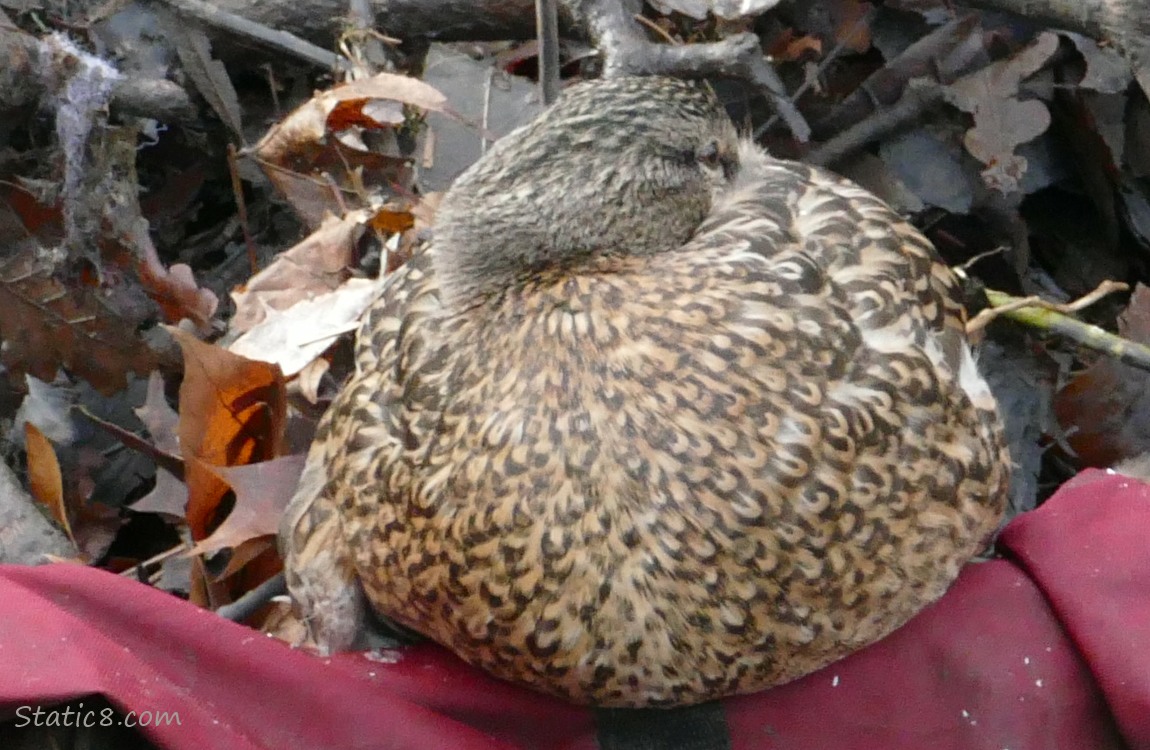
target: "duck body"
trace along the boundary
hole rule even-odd
[[[739,167],[682,243],[654,253],[590,253],[571,262],[538,264],[490,294],[461,298],[449,282],[437,241],[389,279],[359,334],[356,373],[324,418],[281,534],[291,591],[323,647],[349,648],[367,608],[430,637],[496,676],[579,702],[608,706],[672,706],[759,690],[806,674],[888,634],[943,593],[966,561],[986,544],[1004,508],[1008,462],[993,398],[974,366],[956,282],[923,237],[871,194],[822,170],[772,159],[751,144],[736,146]]]

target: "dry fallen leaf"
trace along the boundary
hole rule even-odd
[[[330,126],[345,127],[353,125],[393,126],[403,121],[402,111],[397,116],[394,110],[389,110],[382,120],[363,114],[363,108],[370,103],[379,100],[388,100],[417,107],[426,111],[447,112],[446,99],[440,92],[418,79],[387,73],[380,73],[373,77],[341,85],[320,93],[298,108],[269,130],[252,150],[262,160],[279,165],[289,165],[297,162],[299,156],[313,149],[327,138]]]
[[[233,332],[245,332],[262,322],[271,311],[286,311],[299,302],[337,289],[350,277],[349,268],[354,263],[357,243],[364,232],[364,224],[371,219],[372,212],[366,209],[352,212],[342,217],[327,216],[319,228],[295,246],[280,254],[275,261],[252,277],[241,290],[231,293],[237,309],[230,325]]]
[[[62,374],[49,384],[30,376],[26,377],[27,393],[16,415],[18,434],[10,433],[10,438],[24,445],[24,422],[32,423],[51,442],[61,470],[64,489],[71,507],[79,507],[90,501],[118,507],[154,475],[154,465],[147,457],[148,443],[139,439],[140,423],[131,410],[144,399],[145,381],[134,379],[124,391],[109,395],[100,394],[84,381],[77,382]],[[144,453],[126,449],[125,444],[144,448]]]
[[[162,376],[157,372],[152,372],[148,380],[145,400],[143,404],[134,410],[137,416],[147,429],[155,448],[175,458],[179,458],[180,450],[178,434],[178,416],[168,403],[164,392],[165,388]]]
[[[874,7],[871,3],[860,0],[839,0],[830,4],[831,15],[834,22],[834,40],[845,49],[859,53],[865,53],[872,45],[871,29],[866,20]]]
[[[229,491],[228,485],[203,465],[236,466],[270,459],[279,454],[286,417],[285,383],[278,368],[267,363],[252,361],[201,341],[180,329],[170,329],[184,353],[185,373],[179,396],[179,441],[185,464],[185,479],[189,498],[186,516],[194,541],[206,538],[224,516],[220,503]]]
[[[179,417],[166,400],[163,381],[159,373],[153,372],[149,379],[146,400],[135,412],[148,431],[155,448],[182,462],[178,433]],[[178,473],[174,473],[163,465],[158,463],[155,486],[149,493],[132,505],[133,511],[157,513],[184,519],[188,497],[187,488],[183,481],[184,470],[182,464]]]
[[[1026,159],[1014,153],[1016,147],[1041,135],[1050,125],[1050,114],[1044,102],[1035,99],[1023,100],[1018,99],[1020,83],[1041,68],[1058,49],[1058,36],[1051,32],[1042,32],[1032,44],[1006,60],[998,61],[975,73],[958,80],[947,88],[949,100],[956,106],[974,116],[975,125],[967,131],[964,141],[968,151],[987,167],[982,174],[987,185],[1004,193],[1015,192],[1027,166]]]
[[[813,35],[806,35],[798,36],[792,29],[787,29],[773,41],[769,50],[770,57],[777,62],[792,62],[798,60],[808,53],[813,53],[813,57],[818,57],[822,52],[822,41]]]
[[[158,16],[168,40],[172,43],[180,59],[182,73],[188,77],[216,114],[238,139],[243,140],[242,112],[238,95],[223,63],[212,55],[211,42],[200,24],[187,24],[182,17],[167,8]]]
[[[1120,93],[1125,91],[1133,78],[1133,70],[1129,61],[1111,46],[1101,47],[1095,40],[1080,34],[1062,31],[1061,35],[1069,39],[1076,47],[1086,63],[1086,71],[1078,87],[1106,93]]]
[[[375,76],[342,85],[316,95],[271,129],[251,150],[261,167],[308,226],[318,227],[326,213],[342,213],[349,198],[358,194],[365,185],[397,185],[405,187],[412,181],[409,160],[399,149],[393,131],[407,121],[405,106],[424,112],[450,113],[444,96],[433,87],[417,79],[382,72]],[[359,136],[362,131],[391,136],[391,140],[367,149]]]
[[[202,554],[229,548],[237,548],[249,540],[275,535],[283,512],[295,491],[306,458],[303,454],[279,457],[268,461],[242,466],[225,467],[202,465],[233,488],[236,498],[235,505],[223,523],[207,538],[198,543],[192,552]]]
[[[297,374],[330,347],[340,335],[357,329],[360,317],[378,294],[377,282],[366,279],[353,278],[344,283],[340,288],[297,303],[285,312],[271,314],[262,322],[244,334],[229,346],[230,351],[245,357],[278,365],[286,378]]]
[[[0,565],[38,565],[50,560],[73,560],[77,558],[77,551],[67,536],[41,509],[38,502],[25,490],[24,485],[9,466],[0,460]]]
[[[369,221],[371,227],[382,234],[397,234],[411,229],[415,224],[415,220],[411,211],[397,208],[393,206],[384,206],[375,212]]]
[[[200,331],[210,330],[210,324],[218,306],[218,300],[212,291],[198,286],[190,267],[185,264],[174,264],[168,268],[163,268],[152,242],[148,239],[140,245],[144,256],[139,259],[136,268],[142,286],[149,295],[160,307],[168,323],[175,324],[184,319],[190,319]]]
[[[46,507],[85,561],[102,558],[112,543],[122,523],[118,511],[98,503],[85,502],[86,493],[74,485],[65,485],[61,468],[55,449],[45,436],[30,422],[25,422],[25,434],[31,495]]]
[[[65,503],[62,474],[54,448],[41,431],[31,422],[25,422],[24,426],[30,491],[33,497],[48,510],[57,523],[62,527],[71,541],[75,543]]]
[[[5,259],[0,269],[0,340],[5,341],[1,359],[12,375],[30,373],[43,380],[52,381],[61,365],[103,392],[110,393],[124,389],[130,373],[144,374],[156,368],[156,356],[134,331],[147,320],[148,312],[133,301],[130,290],[101,288],[78,279],[67,282],[48,253],[30,249]]]
[[[1102,358],[1060,391],[1055,398],[1055,412],[1059,423],[1066,432],[1068,442],[1084,466],[1106,467],[1124,459],[1130,459],[1150,451],[1150,373],[1121,363],[1111,358]],[[1140,343],[1150,344],[1150,288],[1138,285],[1122,318],[1119,330],[1122,335]]]
[[[185,463],[184,472],[188,496],[186,518],[193,541],[201,541],[209,537],[233,510],[235,504],[225,503],[232,487],[217,474],[218,467],[236,466],[269,460],[279,455],[284,436],[286,417],[286,396],[283,375],[275,365],[248,360],[177,329],[170,329],[184,353],[185,372],[180,391],[178,436]],[[218,607],[275,574],[281,565],[272,542],[262,538],[240,543],[228,556],[226,570],[212,573],[204,556],[197,556],[189,585],[189,600],[203,606]]]

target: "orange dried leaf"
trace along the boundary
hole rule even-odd
[[[54,449],[50,442],[38,428],[30,422],[24,424],[30,489],[32,496],[50,512],[52,516],[63,529],[71,541],[75,544],[65,500],[61,468]]]
[[[85,503],[82,493],[76,485],[64,485],[63,473],[55,448],[42,432],[32,422],[25,422],[25,434],[31,495],[46,507],[84,559],[91,560],[101,558],[111,545],[121,524],[119,511],[97,503]]]
[[[143,287],[162,310],[167,321],[174,324],[185,318],[193,321],[201,331],[209,330],[211,320],[218,306],[218,298],[209,290],[198,287],[190,267],[184,264],[175,264],[165,270],[153,250],[139,264],[137,268]]]
[[[447,112],[446,99],[437,89],[417,79],[388,73],[381,73],[372,77],[341,85],[317,95],[299,107],[273,128],[257,143],[253,150],[260,159],[283,167],[292,162],[294,155],[315,147],[327,136],[329,129],[329,117],[347,103],[360,103],[380,99],[393,101],[417,107],[425,111]]]
[[[176,324],[185,319],[192,321],[200,331],[207,332],[218,305],[218,300],[214,293],[197,285],[191,268],[184,264],[175,264],[165,269],[148,232],[148,222],[142,218],[122,216],[113,237],[108,240],[102,250],[104,260],[138,276],[141,289],[156,303],[166,322]]]
[[[371,218],[369,222],[370,226],[377,231],[387,234],[393,234],[406,231],[415,226],[415,219],[410,209],[400,209],[390,208],[385,206],[377,211]]]
[[[250,587],[238,588],[242,577],[253,578],[251,574],[261,567],[265,567],[268,560],[279,561],[275,537],[265,535],[247,540],[233,548],[225,568],[216,578],[220,581],[238,576],[233,583],[237,584],[238,591],[248,591]],[[261,577],[253,582],[253,587],[267,578]],[[274,572],[278,572],[281,566],[277,566]]]
[[[185,363],[185,375],[180,391],[180,421],[178,433],[185,464],[185,479],[189,496],[187,518],[194,540],[204,539],[211,531],[220,514],[219,503],[229,491],[228,485],[203,465],[234,466],[266,460],[278,455],[286,421],[286,400],[284,379],[278,367],[250,360],[199,340],[186,332],[169,328],[182,349]]]
[[[873,4],[860,0],[839,0],[831,5],[831,15],[835,23],[834,36],[836,41],[850,51],[861,53],[866,52],[872,45],[872,36],[870,26],[865,20],[867,16],[873,9]]]
[[[822,51],[822,40],[810,35],[796,36],[794,30],[787,30],[770,46],[769,54],[774,60],[782,62],[791,62],[802,58],[806,53],[811,52],[816,56],[821,55]]]
[[[201,606],[214,609],[234,601],[240,596],[256,587],[282,570],[283,566],[273,538],[267,536],[245,542],[231,552],[227,567],[222,571],[210,571],[204,566],[202,557],[193,558],[198,564],[192,567],[190,600]]]
[[[370,130],[401,125],[405,119],[402,104],[390,101],[380,102],[375,99],[340,100],[332,108],[328,115],[326,123],[328,130],[337,132],[354,127],[359,127]]]

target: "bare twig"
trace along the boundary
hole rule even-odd
[[[957,270],[966,271],[982,260],[992,257],[1004,254],[1009,248],[1005,245],[1001,245],[992,249],[977,254],[972,257],[957,267]]]
[[[1084,297],[1067,304],[1058,304],[1036,297],[1016,298],[998,291],[987,290],[987,297],[992,307],[982,311],[967,323],[968,334],[980,330],[996,318],[1003,317],[1044,333],[1062,336],[1082,346],[1104,354],[1136,368],[1150,371],[1150,347],[1110,333],[1099,327],[1082,322],[1071,315],[1110,294],[1129,290],[1128,284],[1108,280]]]
[[[810,137],[810,126],[787,96],[781,80],[762,52],[759,39],[754,33],[736,34],[716,42],[673,46],[654,43],[648,40],[633,15],[638,11],[637,3],[617,0],[566,0],[566,3],[604,57],[605,76],[610,77],[625,75],[667,75],[691,78],[719,75],[742,79],[767,96],[795,137],[805,143]]]
[[[259,271],[258,254],[255,241],[251,234],[247,210],[239,168],[237,151],[234,144],[229,143],[227,153],[228,165],[231,178],[231,184],[249,261],[250,272],[253,275]]]
[[[998,317],[1005,316],[1013,312],[1027,308],[1034,308],[1062,315],[1070,315],[1092,305],[1104,297],[1117,292],[1129,291],[1129,284],[1106,279],[1095,290],[1070,303],[1055,303],[1037,296],[1018,298],[993,290],[987,290],[987,297],[992,307],[982,311],[966,325],[968,333],[976,332]]]
[[[935,82],[924,79],[917,79],[910,82],[898,102],[890,108],[881,110],[812,150],[804,159],[809,163],[825,166],[832,165],[869,144],[916,122],[925,112],[942,103],[945,96],[945,88]]]
[[[229,604],[219,607],[215,613],[226,619],[236,622],[242,622],[251,616],[277,596],[287,593],[284,573],[282,571]]]
[[[538,40],[539,78],[543,103],[550,106],[558,97],[560,79],[559,62],[559,37],[557,0],[536,0],[537,34]]]
[[[635,21],[646,28],[652,33],[663,39],[666,43],[674,45],[681,43],[664,28],[654,21],[642,15],[637,14],[633,17]]]
[[[191,549],[191,545],[186,543],[181,543],[166,550],[125,570],[120,573],[121,577],[134,578],[141,580],[146,580],[146,576],[141,572],[151,567],[159,564],[171,558],[179,556],[184,554]]]
[[[895,104],[903,94],[908,84],[915,79],[924,78],[946,84],[963,73],[983,57],[982,45],[965,44],[978,26],[978,14],[965,14],[939,27],[909,46],[871,74],[825,116],[819,118],[812,124],[815,133],[820,139],[833,136],[862,121],[877,111]]]
[[[906,81],[901,96],[896,103],[887,108],[879,110],[810,151],[804,160],[814,164],[825,166],[833,165],[869,144],[918,122],[924,114],[945,101],[950,90],[977,82],[987,68],[981,66],[968,72],[954,81],[944,84],[931,77],[916,77]],[[925,51],[934,49],[937,45],[933,44],[912,57],[914,65],[907,64],[909,68],[916,68],[928,60]],[[1045,64],[1050,66],[1065,58],[1057,52]],[[963,23],[955,22],[954,28],[957,33],[967,27]],[[888,81],[885,85],[889,88],[892,84]]]
[[[125,77],[115,84],[109,106],[112,111],[122,116],[133,116],[154,118],[163,122],[191,121],[196,116],[196,108],[186,91],[176,83],[166,80],[135,77]]]
[[[348,70],[351,64],[345,58],[287,32],[277,30],[200,0],[162,0],[174,11],[183,16],[196,19],[208,26],[249,38],[271,47],[281,50],[297,58],[321,67],[337,70]]]

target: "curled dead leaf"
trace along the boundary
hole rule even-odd
[[[444,95],[419,79],[381,72],[373,77],[344,84],[316,95],[270,130],[251,150],[261,167],[305,222],[314,227],[320,224],[325,212],[342,213],[346,195],[353,195],[364,185],[409,184],[411,176],[408,158],[398,150],[393,136],[389,148],[366,149],[356,131],[390,131],[404,124],[407,118],[405,106],[424,112],[450,113]]]
[[[267,267],[253,276],[241,290],[231,293],[237,309],[231,323],[231,331],[241,333],[247,331],[260,323],[273,311],[284,312],[299,302],[338,289],[350,276],[349,268],[355,261],[357,244],[373,212],[365,209],[348,213],[341,217],[327,215],[320,227],[296,245],[282,253]]]
[[[64,474],[54,446],[32,422],[25,422],[25,434],[31,495],[48,510],[80,554],[86,560],[99,559],[108,551],[121,524],[118,511],[99,503],[85,502],[85,493],[75,486],[64,484]]]
[[[330,347],[340,335],[356,330],[361,316],[378,294],[376,281],[353,277],[335,290],[300,301],[284,312],[270,312],[263,321],[246,332],[230,345],[229,350],[250,359],[273,363],[280,367],[286,378],[298,373]]]
[[[169,329],[184,353],[185,373],[179,396],[179,441],[185,464],[185,478],[189,498],[186,517],[194,540],[205,539],[222,519],[224,514],[220,504],[229,491],[228,485],[204,465],[235,466],[267,460],[279,454],[286,420],[286,396],[284,380],[278,366],[253,361],[201,341],[180,329]]]

